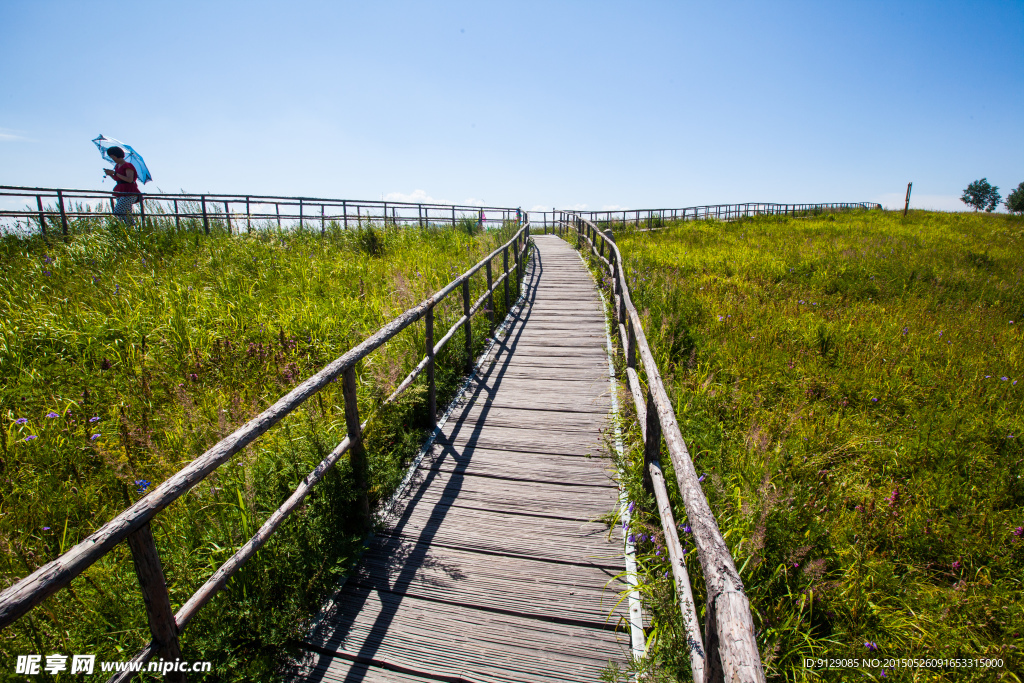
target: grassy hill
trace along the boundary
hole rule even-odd
[[[6,235],[0,241],[0,584],[7,586],[62,553],[317,370],[406,309],[424,299],[511,235],[508,229],[475,235],[470,224],[456,228],[374,228],[344,231],[333,225],[325,232],[265,230],[232,238],[217,228],[211,237],[161,224],[140,231],[97,219],[75,224],[69,243]],[[218,680],[268,680],[326,592],[349,566],[361,546],[348,463],[344,458],[265,547],[191,623],[182,640],[186,660],[211,660]],[[295,486],[346,434],[340,383],[325,390],[155,518],[153,527],[175,610],[285,500]],[[0,660],[12,663],[0,676],[12,675],[17,653],[95,653],[98,659],[128,659],[151,639],[128,548],[123,543],[74,582],[0,634]],[[368,439],[372,500],[388,496],[426,433],[425,391],[413,389],[398,405],[374,416]],[[423,354],[423,323],[405,331],[357,367],[361,416],[369,417]],[[452,396],[462,370],[460,341],[438,356],[439,402]],[[437,339],[461,313],[461,299],[456,295],[437,308]],[[478,346],[483,343],[486,325],[473,326]],[[482,291],[482,277],[475,277],[473,299]]]
[[[651,232],[616,231],[632,291],[698,471],[749,593],[767,670],[772,680],[845,680],[865,674],[880,678],[882,666],[828,673],[804,667],[804,657],[954,657],[1003,659],[1003,669],[915,672],[915,680],[938,676],[944,680],[1020,680],[1024,669],[1024,401],[1024,220],[1006,215],[911,212],[909,216],[873,211],[800,218],[761,217],[728,223],[686,223]],[[661,638],[657,665],[664,674],[684,670],[673,601],[657,520],[647,515],[630,531],[643,535],[649,606],[655,609]],[[634,499],[644,499],[635,463],[630,489]],[[691,543],[691,573],[698,569]],[[677,499],[678,521],[686,518]]]

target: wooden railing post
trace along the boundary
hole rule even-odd
[[[304,226],[304,219],[303,202],[302,198],[299,198],[299,223],[300,231]]]
[[[653,492],[653,484],[650,471],[650,465],[660,459],[661,437],[661,426],[655,401],[649,388],[647,395],[647,403],[643,475],[643,482],[645,489],[649,492]]]
[[[37,195],[38,218],[40,225],[42,235],[45,241],[47,237],[45,217],[41,200],[41,196]]]
[[[144,195],[139,194],[140,216],[140,228],[143,229],[145,228],[145,202]]]
[[[176,622],[171,607],[165,578],[149,521],[127,537],[146,610],[149,627],[160,657],[167,661],[174,661],[181,658]],[[184,683],[185,679],[184,673],[168,671],[163,680]]]
[[[493,289],[492,268],[490,258],[486,263],[486,273],[488,293],[488,315],[490,336],[493,336],[495,327],[494,299],[493,294]]]
[[[233,233],[231,221],[230,209],[229,202],[225,200],[224,204],[227,228],[229,236]]]
[[[65,209],[62,192],[61,190],[58,190],[57,194],[62,223],[62,228],[63,234],[66,238],[68,234],[68,222]]]
[[[323,204],[320,205],[321,211],[321,236],[323,237],[325,234],[325,208]]]
[[[277,226],[280,231],[281,228],[281,221],[279,203],[275,203],[275,215],[276,213]]]
[[[428,385],[428,407],[431,428],[436,428],[437,424],[435,369],[434,338],[433,330],[434,324],[434,306],[432,305],[427,308],[425,319],[425,338],[426,354],[429,360],[426,368]]]
[[[511,308],[510,303],[510,297],[508,277],[509,275],[508,248],[507,245],[503,250],[503,269],[505,276],[503,283],[504,285],[504,299],[506,316],[510,312]]]
[[[208,235],[210,234],[209,224],[205,199],[205,195],[201,195],[201,202],[202,212],[205,234]]]
[[[345,414],[347,433],[351,443],[350,456],[357,494],[357,513],[363,526],[368,527],[370,523],[370,512],[368,496],[366,455],[362,437],[357,400],[357,389],[354,365],[342,372],[343,385],[342,387],[345,406]]]
[[[180,214],[179,212],[178,199],[173,200],[175,219],[176,232],[180,232]]]
[[[251,224],[251,220],[250,197],[246,195],[246,201],[245,199],[246,207],[246,213],[247,233],[251,234],[252,229]]]
[[[465,337],[466,365],[466,373],[471,372],[474,364],[473,359],[472,329],[470,315],[470,305],[469,278],[468,276],[462,281],[463,312],[466,319],[464,327]]]

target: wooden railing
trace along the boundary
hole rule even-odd
[[[563,237],[572,235],[609,274],[615,323],[626,363],[626,376],[644,443],[644,484],[655,496],[687,637],[695,683],[763,683],[765,678],[757,646],[750,606],[731,555],[708,504],[675,416],[675,410],[665,389],[638,314],[632,302],[622,265],[621,254],[610,234],[602,233],[594,223],[575,212],[561,212],[553,230]],[[707,596],[703,637],[693,599],[691,586],[663,472],[659,462],[663,439],[666,444],[682,496],[704,578]],[[646,377],[647,388],[645,393],[638,371],[638,357]]]
[[[206,234],[210,233],[211,222],[221,223],[229,233],[242,230],[251,231],[255,225],[295,226],[325,229],[331,221],[347,229],[371,223],[427,226],[468,220],[480,222],[484,226],[497,226],[520,217],[521,213],[517,208],[442,204],[231,194],[176,194],[142,193],[136,216],[144,222],[147,217],[173,220],[179,230],[183,220],[201,224]],[[33,225],[46,237],[59,224],[62,235],[68,235],[70,220],[114,215],[111,191],[0,186],[0,219]],[[13,206],[20,201],[26,204],[21,208]]]
[[[0,593],[0,629],[5,628],[66,585],[124,540],[129,544],[146,609],[152,640],[132,661],[145,663],[157,652],[165,661],[180,658],[179,636],[194,616],[261,547],[337,461],[348,452],[360,498],[359,513],[365,526],[370,524],[366,461],[362,443],[367,421],[360,422],[356,391],[355,364],[420,318],[425,318],[425,356],[383,403],[392,403],[425,371],[427,375],[430,424],[437,429],[436,388],[434,374],[436,356],[462,327],[464,331],[467,373],[473,369],[471,320],[486,302],[490,331],[494,331],[494,295],[501,286],[507,312],[521,288],[531,229],[528,220],[510,240],[427,299],[386,324],[368,338],[311,376],[259,415],[223,439],[78,544]],[[266,521],[261,528],[196,591],[176,613],[172,612],[164,575],[150,526],[153,517],[339,376],[342,381],[347,436],[303,480],[286,501]],[[457,289],[461,291],[463,314],[435,344],[434,340],[434,308]],[[470,301],[470,277],[482,270],[486,271],[486,291],[474,301]],[[492,261],[501,256],[500,276],[493,278]],[[131,672],[112,676],[111,681],[129,680]],[[167,680],[184,680],[182,673],[169,672]]]
[[[733,220],[738,218],[759,215],[789,215],[793,216],[840,211],[882,209],[881,204],[871,203],[777,204],[773,203],[746,203],[698,206],[679,208],[605,211],[574,211],[573,214],[592,222],[618,223],[637,226],[673,221],[713,219],[722,220]]]

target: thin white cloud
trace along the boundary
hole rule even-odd
[[[416,189],[412,193],[408,194],[397,192],[392,192],[382,196],[385,201],[405,202],[414,203],[451,203],[445,200],[439,200],[432,197],[424,190],[420,189]]]
[[[482,200],[473,198],[469,198],[462,202],[463,205],[478,206],[484,206],[487,204]]]
[[[0,128],[0,142],[30,141],[30,139],[18,134],[11,129]]]
[[[534,205],[527,210],[531,211],[536,212],[550,211],[552,207],[547,207],[540,205]]]
[[[570,205],[568,208],[572,210],[581,211],[587,209],[588,205],[585,203],[579,203],[574,205]]]
[[[601,211],[616,211],[629,210],[629,207],[625,206],[615,205],[605,205],[601,207]]]

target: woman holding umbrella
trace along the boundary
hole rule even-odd
[[[115,203],[113,213],[125,223],[129,225],[133,224],[131,217],[131,206],[138,201],[141,193],[137,183],[138,174],[134,165],[126,161],[124,151],[119,147],[115,146],[107,148],[106,153],[115,163],[115,169],[104,169],[105,174],[117,181],[113,194]]]

